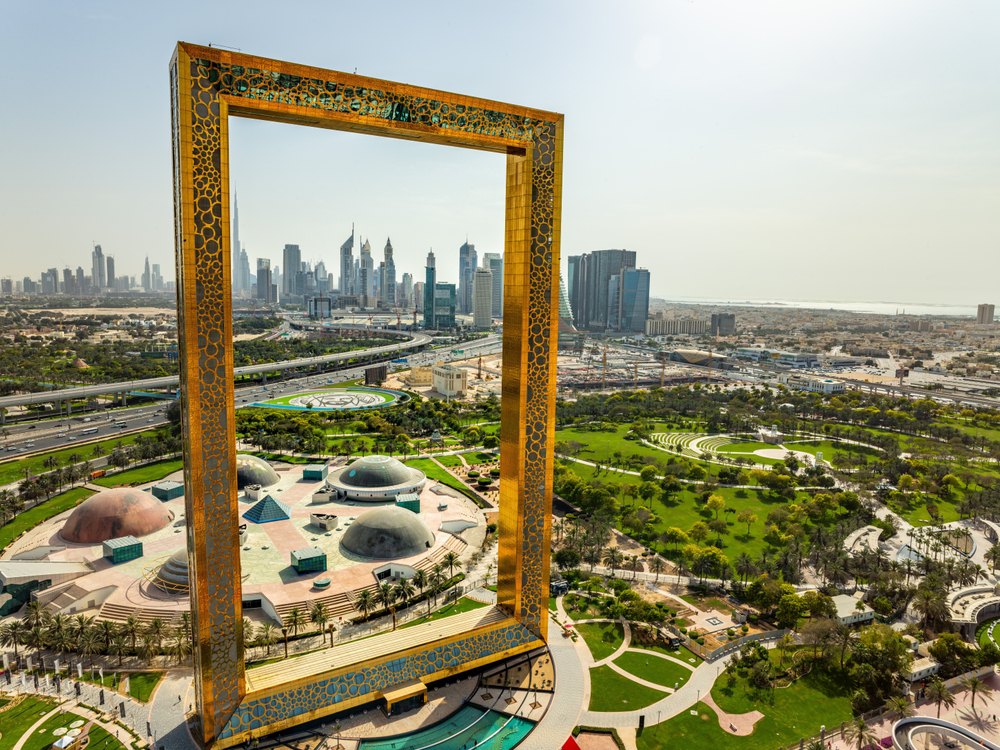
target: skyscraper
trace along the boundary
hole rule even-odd
[[[375,272],[374,262],[371,253],[370,242],[366,239],[361,248],[358,275],[358,284],[359,288],[356,292],[359,296],[362,308],[367,308],[373,305],[375,294],[374,280]]]
[[[384,300],[389,308],[395,308],[398,303],[396,291],[396,272],[393,257],[393,250],[390,239],[388,237],[384,250],[384,279],[382,280],[383,296]]]
[[[352,231],[350,236],[340,247],[340,291],[342,295],[355,294],[354,283],[355,268],[353,256],[354,236],[354,227],[352,223]]]
[[[977,311],[977,324],[983,325],[986,324],[992,324],[994,321],[994,312],[995,308],[994,304],[979,304]]]
[[[636,333],[643,333],[645,329],[645,322],[648,316],[649,292],[649,272],[645,269],[638,269],[626,267],[609,279],[607,329]]]
[[[479,329],[486,329],[492,327],[493,281],[493,274],[487,267],[480,267],[475,270],[473,286],[474,326]]]
[[[611,277],[619,275],[623,268],[635,268],[636,255],[635,251],[612,249],[568,257],[569,279],[569,300],[575,317],[574,324],[579,329],[603,330],[606,326],[611,312],[609,305],[609,292]]]
[[[145,265],[141,284],[144,291],[147,292],[151,291],[152,287],[152,283],[150,265],[148,255],[145,260]]]
[[[301,252],[298,245],[286,244],[283,251],[282,266],[284,270],[284,278],[281,290],[284,295],[293,295],[302,293],[296,291],[296,276],[301,268]]]
[[[493,285],[492,292],[492,318],[502,318],[503,314],[503,258],[501,254],[497,253],[484,253],[483,260],[483,266],[489,269],[493,275],[492,280]]]
[[[711,315],[711,324],[710,331],[712,335],[730,336],[735,334],[735,313],[715,313]]]
[[[473,311],[472,295],[474,275],[478,262],[475,246],[466,241],[460,247],[458,294],[458,312],[470,315]]]
[[[76,271],[76,288],[77,294],[86,294],[86,281],[84,269],[79,265]]]
[[[266,303],[272,303],[276,301],[272,296],[274,287],[272,280],[270,265],[270,260],[265,258],[257,258],[257,273],[256,298]]]
[[[245,290],[242,284],[241,263],[240,253],[242,248],[239,237],[238,210],[237,196],[234,192],[232,219],[231,244],[231,251],[233,267],[232,278],[232,296],[236,296],[241,292]]]
[[[242,294],[247,294],[250,292],[252,283],[248,256],[244,248],[240,248],[238,255],[237,273],[234,279],[234,286]]]
[[[115,276],[115,262],[113,256],[106,256],[106,275],[105,280],[106,286],[113,288],[115,285],[116,274]]]
[[[407,308],[413,305],[413,275],[407,272],[403,272],[401,283],[400,298],[399,304],[402,308]]]
[[[424,327],[429,330],[434,328],[434,292],[436,280],[435,256],[432,250],[428,254],[425,269],[424,296],[423,306],[424,318]]]
[[[106,286],[106,270],[103,253],[100,245],[95,245],[92,255],[92,277],[91,284],[98,293]]]

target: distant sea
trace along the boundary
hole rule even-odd
[[[902,314],[924,316],[957,316],[976,318],[976,305],[937,304],[892,302],[863,302],[824,300],[725,299],[721,298],[683,297],[658,297],[667,302],[719,306],[733,306],[791,308],[843,311],[861,313],[889,315]]]

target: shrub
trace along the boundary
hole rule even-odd
[[[486,487],[491,485],[493,481],[491,477],[478,477],[477,482],[478,486],[482,487]]]
[[[499,478],[500,476],[500,469],[496,468],[494,468],[490,470],[490,475],[495,478]]]
[[[735,637],[735,631],[731,628],[727,630],[727,637],[731,639]]]
[[[475,470],[469,470],[467,474],[468,478],[476,478],[480,476],[480,472],[479,472]]]
[[[743,635],[747,634],[749,629],[748,625],[744,624],[741,627],[741,631]]]

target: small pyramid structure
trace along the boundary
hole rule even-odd
[[[288,506],[281,502],[275,499],[270,495],[266,495],[243,514],[243,517],[255,523],[261,524],[274,521],[285,520],[289,520],[290,516],[290,510]]]

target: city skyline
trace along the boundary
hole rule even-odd
[[[426,13],[400,3],[386,7],[378,46],[361,34],[330,46],[324,20],[361,29],[374,18],[366,8],[312,9],[316,22],[304,31],[290,14],[260,24],[246,7],[181,4],[168,9],[111,2],[98,6],[62,4],[59,14],[12,3],[0,10],[3,60],[15,71],[31,58],[33,74],[8,78],[7,95],[21,104],[1,114],[4,129],[1,234],[7,266],[0,273],[18,279],[51,268],[75,268],[96,239],[124,273],[141,266],[146,256],[166,270],[173,266],[166,62],[177,39],[228,44],[285,59],[309,59],[332,68],[393,80],[419,80],[446,91],[476,90],[494,98],[549,106],[566,113],[567,158],[563,202],[563,274],[567,256],[617,246],[648,255],[653,297],[690,296],[698,278],[712,297],[957,303],[991,296],[991,281],[1000,271],[993,215],[1000,188],[996,47],[989,40],[1000,10],[987,2],[965,5],[961,14],[932,3],[842,3],[741,5],[635,4],[619,10],[593,3],[533,6],[534,25],[512,34],[495,31],[486,10],[446,4]],[[276,255],[290,241],[332,269],[345,227],[353,220],[367,238],[395,237],[398,268],[420,276],[420,260],[430,247],[450,253],[455,239],[440,240],[440,226],[476,243],[480,252],[502,252],[503,159],[487,154],[233,119],[231,183],[239,190],[243,241],[250,259]],[[451,33],[474,44],[481,53],[456,65],[449,55],[414,57],[405,41],[433,37],[445,18]],[[945,254],[977,269],[957,286],[943,285],[925,269]],[[612,118],[594,117],[596,103],[608,98],[629,103],[628,137],[614,138]],[[36,80],[59,80],[71,66],[80,81],[57,97],[43,96]],[[112,118],[106,83],[111,70],[130,106]],[[441,258],[442,272],[451,279],[451,258]],[[45,220],[54,204],[59,206],[60,221]],[[541,29],[560,27],[554,41]]]

